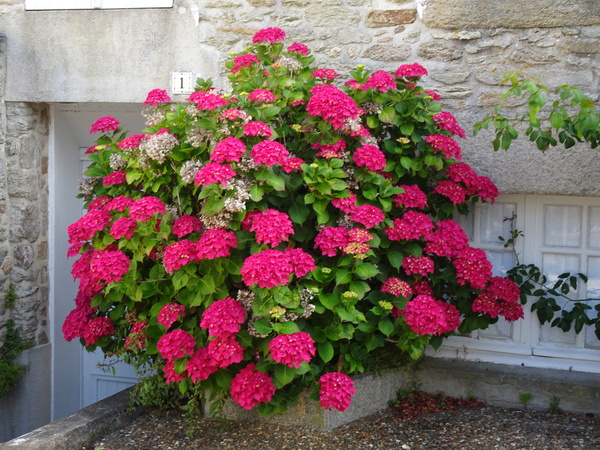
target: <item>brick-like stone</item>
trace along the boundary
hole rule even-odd
[[[429,73],[429,77],[436,81],[438,81],[448,85],[462,83],[468,80],[470,72],[442,72],[438,73],[434,71],[433,73]]]
[[[411,46],[407,44],[402,44],[394,46],[381,44],[377,44],[368,48],[364,51],[362,56],[376,61],[393,62],[400,62],[407,61],[411,55]]]
[[[431,42],[427,43],[424,43],[419,46],[418,54],[421,58],[442,61],[452,61],[461,59],[462,55],[461,49],[453,46],[438,42]]]
[[[365,20],[365,25],[368,27],[374,28],[394,26],[414,23],[417,16],[417,11],[414,9],[401,9],[397,10],[375,10],[369,12]]]
[[[495,1],[485,0],[428,0],[427,6],[424,10],[422,20],[428,27],[450,29],[482,29],[505,28],[519,29],[532,28],[552,28],[566,26],[587,26],[600,24],[600,2],[596,0],[500,0]]]
[[[248,0],[249,4],[255,7],[271,7],[275,6],[276,0]]]
[[[571,53],[580,54],[600,54],[600,39],[571,39],[566,42],[563,45],[566,50]]]

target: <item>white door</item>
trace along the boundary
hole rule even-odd
[[[134,368],[130,365],[122,362],[115,363],[109,358],[105,358],[100,348],[93,352],[89,352],[82,345],[81,349],[82,357],[82,379],[83,407],[99,401],[133,385],[137,382],[138,378]],[[87,148],[80,148],[81,170],[81,174],[83,174],[91,162],[85,154]],[[83,209],[83,205],[81,202],[82,213],[86,213]]]
[[[81,177],[82,163],[80,148],[86,148],[93,144],[94,136],[89,134],[90,125],[99,117],[110,115],[119,119],[125,128],[135,134],[144,128],[144,120],[140,113],[141,105],[119,104],[58,104],[51,107],[51,130],[49,144],[49,231],[50,253],[49,257],[51,333],[52,349],[52,420],[56,420],[105,397],[135,382],[135,374],[129,366],[119,367],[115,376],[99,369],[96,363],[104,361],[100,354],[88,354],[76,339],[67,343],[62,336],[62,322],[75,305],[73,300],[77,293],[77,285],[69,272],[74,259],[66,257],[68,246],[66,228],[81,216],[82,209],[80,200],[76,198],[78,181]]]

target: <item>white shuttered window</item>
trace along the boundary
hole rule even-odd
[[[516,216],[513,222],[515,228],[524,232],[525,237],[517,239],[516,248],[520,262],[528,264],[533,263],[540,267],[553,284],[563,272],[583,272],[589,276],[588,283],[580,285],[575,298],[600,298],[600,198],[589,197],[542,196],[532,195],[504,195],[499,197],[494,205],[478,204],[469,217],[458,219],[469,235],[472,245],[485,250],[494,266],[494,275],[504,276],[507,270],[515,265],[513,250],[505,248],[498,236],[509,239],[511,224],[510,217]],[[471,360],[600,373],[600,342],[596,337],[593,329],[586,329],[578,335],[572,330],[567,333],[548,324],[540,325],[535,313],[531,314],[529,302],[525,307],[525,318],[516,322],[508,322],[502,319],[485,330],[477,331],[468,336],[455,336],[447,340],[435,355]]]

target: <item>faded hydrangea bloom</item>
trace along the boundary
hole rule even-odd
[[[146,118],[146,127],[151,127],[155,126],[161,122],[164,118],[164,111],[154,107],[150,106],[143,109],[142,112],[142,116]]]
[[[300,70],[302,67],[301,63],[296,59],[290,57],[286,55],[281,55],[277,61],[278,64],[292,72]]]
[[[188,134],[185,142],[197,148],[201,146],[206,142],[211,142],[213,137],[211,132],[203,128],[197,127],[192,129]]]
[[[115,153],[111,153],[109,161],[109,165],[113,170],[117,171],[126,166],[126,162],[123,158],[121,154]]]
[[[223,211],[219,213],[211,216],[203,215],[200,216],[200,219],[206,229],[217,228],[228,228],[231,221],[233,217],[232,213],[227,211]]]
[[[240,289],[239,291],[238,289],[237,299],[248,312],[252,309],[252,304],[256,296],[257,295],[253,292],[249,290],[244,289]]]
[[[165,130],[162,130],[157,133],[151,135],[144,139],[140,145],[140,150],[148,155],[152,159],[160,163],[164,162],[166,157],[173,149],[173,148],[179,144],[177,138]]]
[[[182,179],[185,183],[194,183],[195,176],[199,169],[203,166],[202,162],[193,160],[188,160],[183,165],[180,170],[180,175]]]
[[[104,177],[88,177],[79,180],[78,184],[78,188],[80,192],[82,192],[86,196],[92,194],[94,186],[102,181]]]

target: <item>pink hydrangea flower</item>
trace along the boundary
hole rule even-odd
[[[405,193],[396,194],[394,198],[394,202],[397,207],[399,207],[423,209],[427,207],[427,197],[425,193],[416,185],[402,185],[398,186],[404,189]]]
[[[298,277],[302,277],[316,269],[314,258],[309,254],[305,252],[300,248],[288,248],[284,250],[285,255],[286,255],[294,273]]]
[[[67,230],[68,234],[68,241],[71,245],[77,242],[88,241],[94,237],[97,232],[103,230],[108,227],[112,219],[112,215],[107,210],[93,210],[88,212],[74,223],[68,226]]]
[[[140,350],[145,348],[148,337],[146,333],[145,333],[148,325],[147,322],[141,321],[137,321],[133,326],[125,341],[124,348],[128,350],[136,349]]]
[[[319,157],[323,157],[327,159],[336,158],[341,158],[342,156],[341,152],[345,151],[346,145],[345,140],[341,139],[333,144],[322,144],[312,143],[311,146],[313,149],[320,150],[315,156]]]
[[[85,341],[85,345],[91,345],[96,343],[103,336],[107,336],[112,334],[115,332],[115,328],[111,321],[108,317],[95,317],[88,322],[85,326],[83,333],[83,340]]]
[[[380,291],[384,292],[389,293],[397,297],[408,298],[413,293],[410,285],[406,282],[396,277],[388,277],[384,282]]]
[[[344,85],[345,86],[352,90],[362,90],[363,88],[363,84],[354,79],[352,79],[345,82]]]
[[[231,108],[223,111],[220,115],[220,119],[228,119],[230,120],[245,119],[249,118],[248,114],[245,112],[239,109],[235,108]]]
[[[126,172],[124,171],[117,171],[108,175],[103,178],[103,185],[105,186],[125,183],[126,181]]]
[[[314,117],[321,117],[326,121],[330,123],[334,129],[339,130],[345,128],[347,120],[356,120],[360,115],[360,111],[356,103],[342,90],[332,85],[326,84],[313,87],[310,91],[312,95],[306,107],[308,114]]]
[[[116,197],[106,204],[105,209],[109,211],[117,211],[122,212],[133,204],[135,200],[131,198],[122,195],[117,197]]]
[[[438,335],[455,330],[460,324],[460,314],[455,306],[434,298],[428,295],[418,295],[407,303],[403,315],[407,324],[414,333],[421,335]]]
[[[233,61],[234,65],[231,69],[231,72],[234,73],[240,71],[244,67],[249,67],[255,63],[259,63],[260,61],[255,55],[251,54],[245,54],[234,57]]]
[[[435,101],[439,101],[441,98],[439,94],[433,91],[429,90],[424,90],[424,92],[428,95]]]
[[[195,232],[201,231],[203,228],[202,223],[199,218],[189,215],[184,215],[179,218],[173,223],[172,232],[179,238]]]
[[[375,171],[383,170],[386,166],[387,160],[386,162],[385,154],[376,146],[367,144],[356,149],[353,154],[353,159],[358,167],[365,167],[370,170]]]
[[[446,130],[462,138],[466,138],[465,132],[458,124],[457,120],[451,113],[447,112],[441,112],[433,116],[433,120],[435,121],[438,128]]]
[[[386,71],[382,70],[378,70],[370,75],[369,79],[365,82],[362,88],[363,90],[374,89],[384,92],[391,89],[396,89],[396,82],[394,78]]]
[[[264,164],[267,166],[279,165],[283,164],[289,155],[289,152],[284,145],[278,142],[270,140],[265,140],[258,143],[253,146],[250,154],[256,165]]]
[[[411,275],[415,274],[425,276],[429,274],[434,272],[434,261],[430,258],[424,255],[417,257],[411,256],[413,255],[409,255],[404,258],[401,267],[407,275]]]
[[[411,210],[410,210],[403,214],[401,218],[395,219],[394,218],[392,227],[386,227],[384,230],[390,240],[398,241],[405,240],[427,238],[432,231],[434,226],[430,218],[427,214]]]
[[[148,94],[144,104],[155,106],[159,106],[159,104],[164,103],[170,102],[171,100],[166,90],[160,89],[152,89]]]
[[[337,250],[346,247],[350,242],[347,228],[341,227],[325,227],[315,238],[314,249],[320,249],[323,255],[332,257],[337,255]]]
[[[83,334],[87,324],[91,319],[93,312],[89,306],[86,307],[82,306],[74,309],[68,314],[63,323],[62,327],[62,331],[64,339],[69,342],[74,339],[83,337]]]
[[[283,41],[286,37],[286,33],[282,29],[275,27],[270,27],[259,30],[253,37],[252,40],[253,43],[259,43],[263,42],[274,43]]]
[[[157,319],[158,323],[162,324],[167,330],[172,326],[172,324],[182,317],[185,317],[185,306],[177,303],[168,303],[163,305],[158,314]]]
[[[252,224],[249,230],[256,233],[256,239],[258,243],[262,243],[270,245],[274,247],[278,245],[283,241],[288,241],[290,235],[294,233],[293,225],[288,215],[274,209],[267,209],[253,216]]]
[[[434,189],[433,192],[444,196],[450,200],[455,205],[463,203],[466,201],[467,192],[464,188],[457,184],[451,181],[447,180],[443,180],[438,182],[438,183]]]
[[[124,237],[129,240],[133,235],[135,231],[137,225],[137,221],[128,217],[121,217],[115,221],[111,227],[109,234],[115,239],[119,239]]]
[[[246,311],[240,303],[240,302],[230,297],[216,301],[209,306],[202,314],[202,318],[200,322],[200,327],[208,330],[210,336],[214,336],[222,339],[226,339],[233,336],[239,332],[241,323],[242,325],[246,318]]]
[[[254,210],[247,212],[246,213],[244,218],[241,223],[242,230],[246,231],[250,231],[253,221],[255,216],[261,213],[262,212],[258,209],[254,209]]]
[[[473,195],[477,193],[478,175],[467,163],[459,162],[450,165],[446,170],[446,174],[450,180],[456,183],[461,183],[465,188],[468,195]]]
[[[214,259],[224,257],[228,257],[230,254],[231,248],[237,248],[237,242],[235,234],[233,231],[227,231],[222,228],[212,228],[205,231],[198,242],[196,247],[198,260],[205,259]]]
[[[304,362],[310,362],[316,351],[312,337],[307,332],[297,332],[289,335],[281,335],[277,336],[270,341],[268,345],[270,356],[275,362],[280,363],[289,367],[298,368]]]
[[[320,406],[328,410],[333,410],[334,408],[340,411],[345,411],[351,404],[353,394],[356,392],[352,379],[346,375],[339,372],[332,372],[322,375],[319,379],[320,385],[321,385],[319,393],[320,397]]]
[[[166,246],[163,255],[163,264],[167,273],[172,273],[187,264],[196,260],[197,258],[197,242],[190,241],[184,238],[183,240],[172,243]]]
[[[111,251],[109,250],[101,250],[93,253],[90,264],[89,271],[89,276],[95,280],[104,280],[104,282],[108,284],[117,282],[128,272],[131,261],[122,251],[118,250]]]
[[[461,250],[468,247],[468,237],[460,225],[453,220],[449,219],[437,223],[434,231],[426,237],[427,244],[424,249],[426,253],[449,258],[455,258]]]
[[[211,160],[216,163],[221,163],[233,161],[239,162],[241,157],[246,151],[246,145],[240,140],[230,136],[218,143],[213,150],[210,156]]]
[[[208,341],[208,353],[216,366],[220,368],[224,368],[242,361],[245,348],[242,348],[238,342],[232,337],[222,339],[218,338]]]
[[[189,96],[188,101],[196,104],[196,107],[200,110],[213,110],[220,107],[228,105],[229,101],[221,96],[217,94],[209,92],[203,91],[196,91]]]
[[[99,197],[90,202],[87,207],[88,211],[96,210],[97,209],[102,210],[100,209],[105,209],[106,205],[113,199],[111,197],[103,196],[104,197]]]
[[[453,260],[453,264],[456,270],[456,276],[458,284],[463,285],[469,284],[472,288],[481,290],[485,289],[492,275],[492,265],[488,260],[485,251],[477,248],[467,247],[458,252],[457,258]]]
[[[341,210],[347,214],[351,214],[355,208],[357,199],[356,195],[352,192],[347,190],[344,192],[350,194],[346,197],[340,198],[336,198],[332,199],[331,204],[337,208]]]
[[[209,355],[208,348],[203,347],[196,350],[186,364],[186,370],[188,375],[194,384],[198,381],[206,380],[210,375],[218,370],[218,367]]]
[[[427,70],[424,67],[417,63],[402,65],[396,70],[395,75],[396,78],[407,78],[418,77],[420,78],[428,74]]]
[[[265,403],[270,401],[276,389],[271,378],[268,374],[258,371],[255,364],[251,363],[241,370],[232,380],[230,390],[230,395],[235,402],[243,408],[249,410],[261,403]]]
[[[95,144],[89,147],[85,150],[84,154],[88,155],[89,154],[98,153],[99,151],[99,146],[98,146]]]
[[[499,194],[498,188],[496,186],[488,177],[483,176],[479,176],[475,185],[476,193],[483,201],[491,200],[492,205],[494,203],[496,198]]]
[[[118,146],[120,150],[125,150],[130,149],[139,148],[140,144],[144,138],[146,136],[141,134],[137,134],[126,138],[119,142]]]
[[[296,52],[308,57],[309,49],[306,45],[299,43],[294,42],[296,43],[291,44],[287,49],[288,52]]]
[[[433,296],[434,294],[433,289],[429,281],[425,278],[420,278],[413,283],[411,287],[414,295],[428,295]]]
[[[208,162],[195,174],[194,183],[197,186],[207,186],[214,183],[219,183],[223,186],[226,186],[228,180],[236,176],[236,173],[229,164],[221,164],[214,162]]]
[[[114,326],[109,318],[105,317],[97,317],[89,320],[85,326],[83,332],[83,337],[86,346],[94,344],[103,336],[110,335],[115,332]]]
[[[150,220],[155,214],[165,214],[166,206],[162,200],[156,197],[150,196],[146,196],[134,201],[129,208],[129,216],[134,219],[143,222]]]
[[[340,76],[335,70],[331,69],[317,69],[312,72],[311,77],[315,78],[319,78],[328,81],[332,81],[336,78]]]
[[[240,271],[242,276],[243,281],[248,287],[257,284],[261,288],[271,288],[277,286],[284,286],[289,282],[290,276],[294,273],[294,269],[290,262],[289,255],[282,251],[267,249],[246,258]]]
[[[175,360],[168,360],[163,368],[164,375],[167,385],[174,382],[178,382],[182,381],[187,374],[185,368],[182,373],[178,373],[175,368]]]
[[[244,125],[243,134],[250,136],[260,136],[269,138],[272,134],[272,131],[268,125],[263,122],[257,121],[249,121]]]
[[[271,103],[276,101],[276,97],[271,91],[264,89],[256,89],[248,94],[248,99],[254,102],[259,103]]]
[[[502,314],[508,321],[513,321],[524,317],[523,307],[520,303],[520,291],[517,285],[512,281],[508,279],[500,277],[491,277],[486,291],[478,295],[472,305],[473,312],[480,312],[488,315],[493,318],[497,317]]]
[[[425,137],[425,141],[436,151],[443,152],[445,157],[449,159],[453,158],[459,160],[462,158],[462,155],[460,147],[457,142],[453,139],[447,136],[439,134],[434,134]]]
[[[98,132],[109,132],[117,130],[120,124],[118,120],[111,116],[105,116],[96,120],[92,125],[90,129],[90,135]]]
[[[162,357],[168,360],[181,358],[193,354],[196,342],[193,336],[185,330],[176,329],[167,333],[160,338],[157,343],[157,349]]]
[[[385,214],[381,209],[371,205],[362,205],[354,208],[350,215],[351,219],[356,222],[360,223],[367,228],[371,228],[376,226],[383,222],[385,218]]]
[[[305,161],[300,158],[296,157],[291,157],[284,159],[282,163],[281,164],[281,168],[284,172],[289,173],[290,173],[296,170],[301,170],[301,165],[306,163],[305,162]]]

